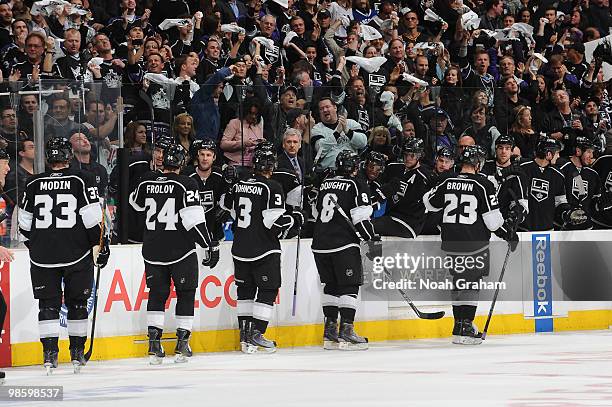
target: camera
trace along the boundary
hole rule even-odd
[[[132,42],[133,45],[136,46],[142,46],[144,42],[143,39],[133,39]]]

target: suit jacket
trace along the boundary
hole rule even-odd
[[[277,165],[278,169],[283,169],[288,170],[292,172],[295,172],[293,165],[284,150],[280,150],[282,151],[278,154],[278,158]],[[298,153],[297,157],[299,166],[301,170],[301,181],[305,173],[305,168],[304,161]]]
[[[247,14],[247,8],[241,0],[235,0],[239,12],[239,16],[235,16],[233,11],[227,0],[221,0],[216,2],[216,7],[219,11],[221,15],[221,24],[227,24],[238,21],[238,17],[244,16]]]

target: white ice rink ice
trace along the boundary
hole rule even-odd
[[[491,336],[480,346],[464,346],[452,345],[449,338],[424,340],[372,343],[370,350],[354,352],[327,351],[317,348],[281,348],[274,355],[245,355],[238,352],[197,354],[186,364],[175,364],[169,356],[161,366],[148,366],[146,358],[99,362],[90,362],[79,375],[74,375],[70,364],[61,364],[52,377],[46,377],[42,367],[36,366],[7,369],[7,385],[64,385],[64,402],[0,402],[2,406],[45,405],[135,407],[171,406],[302,407],[463,406],[551,407],[556,406],[612,406],[612,331],[583,331],[545,334]],[[174,344],[166,342],[166,353],[171,353]]]

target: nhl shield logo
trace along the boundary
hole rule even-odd
[[[533,177],[531,187],[531,195],[536,201],[541,202],[548,198],[549,190],[549,183],[548,181],[536,178]]]

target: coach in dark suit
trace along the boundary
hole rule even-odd
[[[304,160],[300,157],[297,156],[300,149],[302,137],[300,131],[289,127],[284,133],[282,139],[282,149],[278,156],[278,168],[287,170],[295,173],[300,183],[303,183],[303,177],[305,173]]]

